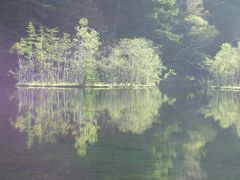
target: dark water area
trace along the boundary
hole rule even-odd
[[[149,180],[161,179],[172,180],[208,180],[240,179],[240,93],[232,92],[205,91],[200,89],[184,88],[159,88],[131,90],[102,90],[54,89],[17,89],[11,86],[0,88],[0,180],[7,180],[80,180]]]

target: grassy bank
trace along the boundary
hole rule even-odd
[[[220,86],[222,87],[216,86],[211,86],[209,87],[210,89],[221,90],[235,91],[240,91],[240,86]]]
[[[116,88],[114,89],[121,88],[146,88],[153,87],[156,85],[151,85],[133,84],[103,84],[105,83],[89,84],[83,85],[75,83],[43,83],[34,82],[30,83],[20,83],[16,84],[17,87],[21,87],[38,88],[96,88],[109,89]]]
[[[42,88],[52,88],[50,87],[55,88],[79,88],[83,87],[82,85],[75,83],[45,83],[34,82],[30,83],[19,83],[15,85],[18,87],[22,87],[37,88],[37,87]]]

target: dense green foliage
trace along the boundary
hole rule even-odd
[[[218,47],[225,42],[233,44],[239,41],[240,35],[238,31],[239,27],[239,9],[240,5],[238,0],[226,0],[219,2],[216,0],[185,0],[181,1],[173,0],[134,0],[130,1],[122,0],[82,0],[78,1],[72,0],[59,1],[51,0],[47,1],[43,0],[36,1],[32,0],[19,1],[13,0],[9,1],[1,0],[0,13],[1,17],[0,22],[0,52],[1,56],[0,67],[0,72],[6,75],[11,68],[11,72],[16,72],[19,66],[13,61],[9,61],[8,51],[11,45],[19,39],[25,36],[24,29],[26,24],[31,20],[37,28],[43,25],[51,28],[58,27],[61,31],[68,32],[69,36],[66,34],[65,41],[71,39],[71,43],[76,37],[76,32],[73,31],[74,27],[78,20],[84,17],[88,19],[90,24],[101,38],[101,43],[106,51],[106,46],[116,47],[119,41],[126,38],[131,39],[142,38],[151,40],[156,46],[161,47],[161,51],[157,51],[163,64],[170,69],[173,69],[176,74],[175,79],[204,81],[209,75],[208,69],[203,66],[204,58],[215,55]],[[81,81],[84,83],[93,83],[101,81],[112,81],[109,79],[98,79],[103,77],[102,71],[99,71],[101,66],[98,62],[94,63],[95,52],[87,57],[85,57],[85,64],[78,73],[75,71],[74,77],[62,77],[63,70],[59,67],[61,73],[56,72],[60,77],[53,77],[54,81],[60,81],[70,78],[69,82]],[[63,36],[56,32],[58,39],[64,39]],[[64,69],[68,69],[69,64],[66,61]],[[67,60],[69,60],[70,55],[67,55]],[[112,50],[107,48],[108,53]],[[84,53],[79,51],[78,55]],[[62,62],[58,65],[64,66]],[[75,47],[79,46],[75,43]]]
[[[131,1],[121,0],[83,0],[77,1],[73,0],[57,1],[52,0],[48,1],[41,0],[37,1],[30,0],[22,1],[10,0],[12,1],[1,0],[0,12],[2,17],[0,21],[0,43],[2,47],[0,51],[6,54],[10,46],[20,38],[24,36],[24,29],[27,22],[32,21],[37,28],[43,25],[49,27],[59,27],[60,30],[69,33],[70,37],[66,34],[65,38],[57,32],[52,32],[54,36],[56,35],[58,40],[65,41],[66,45],[71,40],[79,38],[73,30],[73,28],[80,18],[85,17],[89,20],[90,25],[98,32],[101,37],[103,46],[109,45],[115,47],[117,42],[121,39],[127,38],[132,39],[141,37],[153,41],[157,46],[161,47],[161,60],[163,64],[177,73],[178,80],[190,76],[195,77],[192,79],[200,79],[206,74],[201,65],[206,55],[215,51],[213,44],[213,40],[218,34],[213,22],[209,24],[208,20],[211,16],[207,9],[215,6],[208,1],[198,0],[193,1],[191,0],[178,1],[174,0],[135,0]],[[82,77],[76,77],[76,70],[74,77],[65,77],[69,75],[64,74],[63,69],[69,69],[69,62],[55,62],[54,66],[59,63],[59,67],[54,67],[53,75],[61,77],[53,77],[53,81],[59,81],[66,80],[70,82],[77,80],[78,81],[97,82],[99,78],[95,71],[100,68],[94,64],[94,53],[90,53],[89,57],[85,57],[85,63],[84,68],[77,72]],[[11,66],[12,62],[8,61],[2,68],[2,72],[5,73],[5,66]],[[67,56],[67,60],[71,59],[66,51],[63,56]],[[85,52],[79,52],[77,59],[78,61],[80,54]],[[16,71],[13,64],[11,70]],[[68,44],[63,49],[67,51]],[[80,45],[75,43],[74,46],[77,47]],[[39,34],[38,29],[35,34]],[[222,30],[220,26],[218,29]],[[85,68],[89,69],[87,72]]]
[[[19,61],[19,69],[17,73],[17,76],[19,83],[30,83],[36,81],[40,83],[57,83],[61,82],[66,83],[72,83],[76,82],[82,84],[86,81],[91,83],[97,81],[96,66],[96,62],[95,55],[100,45],[98,33],[95,30],[88,27],[88,21],[82,18],[76,28],[76,34],[74,38],[71,38],[69,34],[64,33],[63,36],[59,36],[59,32],[58,29],[49,29],[41,26],[37,31],[31,21],[29,24],[27,30],[28,36],[22,39],[14,45],[12,49],[17,53]]]
[[[108,57],[102,60],[102,74],[105,80],[104,82],[111,83],[118,83],[123,84],[127,83],[134,84],[150,84],[159,83],[161,77],[164,78],[162,73],[167,72],[167,68],[163,65],[161,60],[154,46],[153,42],[145,39],[139,38],[133,39],[122,39],[111,51],[108,55]]]
[[[239,75],[240,69],[240,43],[237,48],[233,47],[228,43],[226,43],[222,45],[220,50],[213,59],[206,59],[205,64],[212,76],[211,80],[213,81],[212,85],[215,85],[219,87],[224,86],[239,86],[240,84],[240,73]]]
[[[47,84],[51,83],[60,84],[58,83],[69,84],[74,83],[79,85],[92,84],[99,82],[121,84],[151,85],[156,84],[163,78],[167,77],[172,71],[168,72],[166,67],[162,63],[154,45],[152,41],[141,38],[129,39],[122,39],[104,58],[103,55],[97,57],[97,54],[104,54],[98,49],[101,44],[98,32],[93,29],[88,27],[88,19],[81,19],[76,28],[76,35],[73,37],[66,33],[61,36],[60,37],[58,29],[49,29],[41,26],[37,31],[31,21],[27,28],[28,37],[23,38],[12,47],[12,50],[17,53],[19,61],[19,69],[16,75],[19,82],[19,84],[29,84],[33,83],[38,84]]]

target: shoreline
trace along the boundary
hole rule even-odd
[[[41,84],[27,83],[25,84],[16,84],[15,86],[18,88],[67,88],[84,89],[118,89],[119,87],[119,89],[123,88],[121,89],[145,88],[156,87],[156,85],[139,85],[133,84],[135,85],[125,84],[127,85],[121,84],[91,84],[87,85],[73,84],[65,84],[61,83],[51,84]]]
[[[240,91],[240,86],[220,86],[222,87],[216,86],[209,86],[208,88],[213,90],[228,91]]]

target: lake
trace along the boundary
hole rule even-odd
[[[6,180],[104,180],[208,180],[238,180],[240,175],[240,92],[230,92],[208,91],[197,88],[174,88],[124,89],[95,89],[88,89],[84,90],[74,89],[27,89],[1,88],[0,93],[0,180]]]

